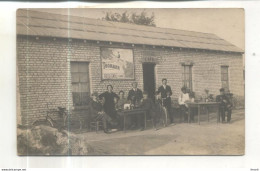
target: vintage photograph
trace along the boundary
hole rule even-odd
[[[128,8],[74,8],[46,9],[17,9],[16,18],[16,26],[17,114],[17,156],[66,156],[143,155],[245,155],[245,67],[244,60],[245,32],[244,10],[236,8],[200,9],[162,9],[156,8],[150,9]]]

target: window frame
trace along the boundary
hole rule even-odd
[[[189,64],[182,63],[182,86],[186,86],[184,87],[191,89],[189,90],[193,91],[193,79],[192,72],[193,64],[189,63]],[[188,67],[188,71],[187,73],[187,69]]]
[[[221,83],[221,87],[225,89],[229,90],[230,83],[228,82],[230,81],[229,74],[229,66],[227,65],[221,65],[220,68],[220,75],[221,79],[220,77]],[[225,85],[227,86],[224,86],[223,82],[225,82]],[[226,68],[225,69],[225,70],[222,69]]]

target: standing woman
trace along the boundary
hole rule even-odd
[[[115,107],[115,103],[119,98],[119,96],[115,93],[113,91],[113,86],[111,85],[107,85],[107,91],[99,95],[100,98],[103,99],[104,99],[104,111],[114,120],[118,119],[117,118]]]

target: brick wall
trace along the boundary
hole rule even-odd
[[[96,91],[100,93],[106,90],[106,84],[113,84],[114,90],[117,94],[120,90],[128,91],[131,87],[132,80],[124,81],[115,81],[101,80],[100,46],[133,48],[135,67],[135,79],[139,84],[139,88],[143,89],[142,58],[148,56],[152,56],[157,58],[156,71],[156,89],[160,86],[162,78],[168,78],[168,84],[173,88],[173,98],[177,98],[182,86],[182,67],[180,63],[189,61],[193,62],[193,90],[199,95],[203,93],[205,88],[209,89],[211,93],[218,94],[218,90],[221,86],[220,73],[220,69],[221,65],[228,65],[230,77],[230,89],[234,94],[244,96],[243,83],[243,66],[242,55],[233,53],[226,53],[203,51],[172,49],[167,48],[135,46],[116,44],[105,44],[80,40],[74,40],[70,41],[67,39],[39,38],[33,37],[17,36],[17,60],[19,81],[20,101],[20,110],[22,117],[22,124],[26,124],[30,123],[41,116],[45,116],[46,112],[46,104],[51,103],[49,108],[54,108],[60,105],[71,109],[72,103],[70,72],[70,61],[80,61],[89,62],[90,70],[90,86],[91,92]]]
[[[69,88],[67,83],[69,79],[68,76],[69,71],[67,62],[68,50],[66,42],[60,43],[51,39],[40,39],[38,40],[34,37],[17,37],[17,59],[19,80],[20,102],[20,109],[22,117],[22,124],[26,124],[31,122],[41,116],[45,116],[46,112],[46,107],[47,103],[53,103],[48,106],[51,108],[58,106],[66,106],[69,98],[68,89]]]
[[[135,50],[136,58],[140,59],[145,56],[147,51],[154,56],[158,57],[158,63],[156,66],[156,87],[158,88],[161,84],[162,78],[168,78],[168,84],[172,87],[173,93],[173,97],[177,98],[180,93],[180,90],[182,86],[182,67],[181,63],[185,62],[187,63],[192,62],[193,64],[192,70],[193,84],[193,92],[194,90],[198,96],[204,94],[204,90],[207,89],[214,95],[219,94],[219,90],[222,86],[221,81],[221,66],[225,65],[229,66],[229,81],[230,91],[236,95],[242,96],[244,95],[243,80],[243,63],[241,54],[219,52],[203,51],[188,50],[172,49],[153,48],[147,49],[140,48]]]

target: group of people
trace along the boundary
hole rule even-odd
[[[121,90],[118,96],[113,90],[113,85],[107,85],[107,91],[101,94],[94,92],[92,95],[92,99],[90,103],[91,115],[91,120],[99,120],[103,122],[104,133],[110,133],[110,129],[123,129],[122,117],[119,116],[117,111],[124,110],[125,104],[129,104],[130,108],[140,108],[146,111],[148,115],[152,120],[154,129],[158,131],[158,124],[161,119],[164,126],[174,123],[174,119],[172,110],[171,101],[172,92],[171,88],[167,83],[167,78],[162,79],[162,84],[155,93],[155,98],[150,98],[147,92],[142,92],[138,87],[137,81],[132,83],[132,89],[129,90],[127,98],[125,98],[125,92]],[[194,102],[195,98],[195,93],[190,91],[185,87],[181,87],[181,93],[178,99],[178,103],[180,108],[180,114],[182,122],[187,122],[188,118],[188,102]],[[225,113],[228,112],[228,117],[227,121],[230,122],[231,118],[231,107],[230,99],[227,94],[224,93],[224,89],[220,89],[221,94],[215,99],[220,103],[220,111],[223,123],[225,119]],[[130,122],[130,129],[137,129],[144,130],[144,115],[132,115]],[[195,111],[191,111],[191,121],[195,120],[194,119],[194,115]]]
[[[227,123],[230,123],[231,119],[232,109],[233,105],[232,100],[233,94],[229,91],[225,91],[224,87],[219,89],[220,93],[220,94],[216,96],[216,102],[220,103],[219,104],[219,113],[223,124],[224,123],[226,122],[226,116],[227,118]],[[178,101],[180,108],[180,115],[182,121],[187,122],[188,118],[188,102],[194,102],[195,100],[195,93],[189,90],[185,87],[182,87],[181,90],[182,92],[178,99]],[[208,90],[205,90],[207,94],[207,97],[205,97],[205,101],[207,102],[214,101],[213,97],[212,95],[208,95]],[[192,123],[194,120],[194,116],[196,112],[196,109],[192,108],[190,112],[190,117]],[[184,121],[183,119],[184,116]]]
[[[90,103],[90,107],[91,119],[96,121],[99,120],[103,122],[104,133],[109,133],[109,130],[114,128],[119,129],[123,129],[122,117],[119,116],[117,112],[124,109],[125,104],[129,104],[130,108],[140,108],[146,111],[148,115],[151,119],[153,121],[153,125],[156,130],[158,130],[158,123],[161,117],[164,117],[163,121],[164,126],[167,126],[168,122],[168,117],[173,124],[173,118],[170,114],[171,110],[171,98],[172,92],[171,87],[167,85],[167,79],[162,79],[162,86],[159,87],[158,91],[155,92],[155,98],[150,98],[147,92],[142,92],[138,87],[137,81],[132,83],[132,89],[129,90],[127,98],[125,98],[125,93],[121,89],[118,96],[113,90],[113,85],[107,85],[107,91],[99,95],[97,92],[92,93],[92,98]],[[144,115],[132,115],[130,122],[130,129],[137,129],[144,130]]]

